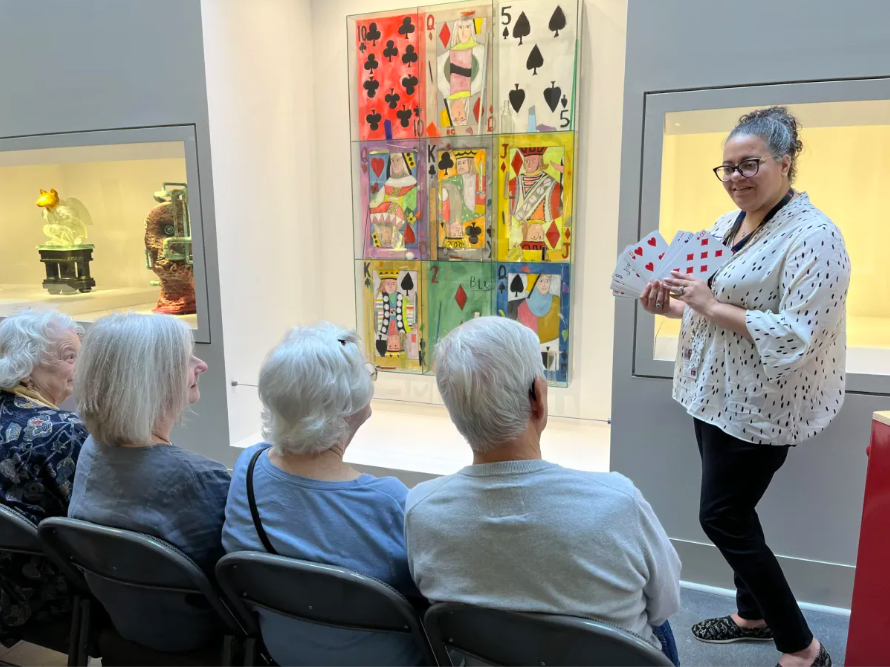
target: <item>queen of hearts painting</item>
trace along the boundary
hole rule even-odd
[[[382,188],[373,183],[372,188],[377,187],[376,192],[372,192],[370,203],[370,217],[374,247],[399,250],[417,245],[415,226],[417,219],[418,203],[417,199],[416,156],[414,152],[394,152],[388,154],[385,181]],[[378,159],[372,152],[372,159]]]

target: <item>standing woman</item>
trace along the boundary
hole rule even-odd
[[[798,137],[799,123],[784,107],[770,107],[742,116],[725,143],[723,164],[713,170],[739,209],[721,217],[712,229],[735,254],[707,283],[675,272],[663,282],[649,283],[640,299],[647,312],[683,319],[672,393],[692,417],[703,466],[699,522],[735,572],[738,612],[724,618],[706,620],[693,627],[693,633],[700,641],[722,643],[748,639],[775,640],[783,667],[831,666],[831,657],[810,631],[777,560],[766,543],[755,508],[790,449],[823,431],[841,408],[844,397],[846,334],[845,305],[851,267],[840,230],[803,193],[791,189],[802,144]]]

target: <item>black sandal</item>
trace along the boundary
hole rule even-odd
[[[743,628],[736,624],[731,616],[709,619],[692,626],[692,633],[697,640],[707,643],[730,643],[740,641],[773,641],[773,635],[770,629],[766,626],[754,628]]]

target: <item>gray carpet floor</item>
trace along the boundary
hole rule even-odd
[[[708,644],[697,641],[690,632],[692,625],[706,618],[725,616],[735,611],[734,598],[691,590],[683,588],[681,610],[670,619],[677,644],[681,665],[685,667],[772,667],[778,663],[779,654],[772,643],[758,642],[740,642],[722,645]],[[849,619],[843,616],[807,611],[803,612],[815,636],[823,643],[831,655],[835,667],[842,667],[845,654]]]

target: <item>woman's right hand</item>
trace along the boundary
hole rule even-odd
[[[656,280],[648,283],[641,294],[640,300],[643,307],[647,312],[657,315],[662,315],[668,317],[673,317],[671,300],[669,288],[660,281]]]

